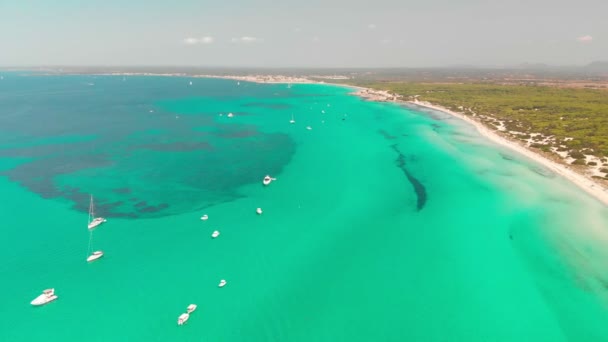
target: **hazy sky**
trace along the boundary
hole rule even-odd
[[[462,64],[485,65],[506,65],[523,63],[584,64],[597,60],[608,60],[608,0],[350,0],[240,0],[189,1],[121,0],[0,0],[0,65],[181,65],[226,66],[395,67],[440,66]]]

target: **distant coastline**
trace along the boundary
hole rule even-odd
[[[349,78],[340,76],[309,76],[257,75],[240,76],[234,75],[210,75],[206,74],[196,75],[181,73],[95,73],[95,75],[126,76],[157,76],[203,78],[226,79],[254,83],[277,84],[317,84],[336,85],[356,90],[351,94],[370,101],[399,103],[404,105],[424,108],[442,112],[472,124],[482,136],[497,144],[508,148],[546,167],[574,184],[606,205],[608,205],[608,189],[583,173],[568,166],[550,159],[508,137],[503,136],[487,127],[481,122],[463,113],[454,111],[442,106],[428,102],[419,100],[407,101],[402,100],[400,96],[387,91],[368,88],[340,83],[331,83],[331,80],[343,80]],[[323,81],[314,80],[310,78],[323,79]]]
[[[499,134],[485,126],[484,124],[465,114],[451,110],[445,107],[424,101],[420,101],[416,99],[412,101],[402,101],[399,96],[389,92],[371,89],[362,88],[353,94],[371,101],[390,102],[394,102],[404,104],[409,106],[425,108],[445,113],[472,124],[481,135],[486,138],[495,143],[508,148],[546,167],[574,184],[606,205],[608,205],[608,191],[605,187],[586,175],[573,169],[568,166],[549,159],[544,156],[512,139]]]

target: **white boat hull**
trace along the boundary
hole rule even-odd
[[[178,317],[178,325],[182,325],[186,323],[187,322],[189,318],[189,314],[188,313],[184,313]]]
[[[102,257],[103,257],[104,253],[101,251],[96,251],[87,258],[87,262],[91,262],[96,260]]]
[[[43,293],[31,301],[31,305],[36,306],[41,306],[49,303],[57,299],[59,297],[58,296],[54,294],[54,289],[49,289],[44,291],[43,292]]]
[[[103,223],[107,221],[106,219],[102,218],[96,218],[88,224],[88,229],[90,230],[94,229]]]
[[[263,180],[263,184],[266,186],[270,184],[273,180],[274,180],[276,179],[269,177],[271,176],[265,176]]]

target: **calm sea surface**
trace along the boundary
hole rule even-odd
[[[0,85],[0,294],[0,341],[332,341],[608,341],[608,209],[542,166],[485,141],[468,125],[445,114],[364,101],[350,94],[350,89],[323,85],[276,85],[181,77],[44,76],[4,73]],[[86,261],[89,233],[86,227],[90,193],[95,197],[97,213],[109,220],[94,231],[93,247],[105,251],[105,257],[88,265]],[[32,307],[29,302],[48,287],[54,287],[59,299],[43,307]],[[187,324],[178,328],[176,320],[190,302],[199,305]],[[267,173],[278,179],[265,188],[261,181]],[[229,282],[223,289],[216,286],[222,278]],[[222,233],[216,240],[210,236],[215,229]]]

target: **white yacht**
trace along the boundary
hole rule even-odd
[[[178,318],[178,322],[177,320],[178,325],[182,325],[186,323],[187,322],[189,318],[189,314],[187,313],[182,313]]]
[[[219,288],[223,287],[227,284],[226,280],[222,279],[218,285],[218,287],[221,287]]]
[[[50,289],[45,289],[42,293],[42,294],[37,297],[32,301],[31,300],[31,305],[35,306],[39,306],[44,305],[58,298],[58,297],[59,296],[55,295],[54,288]]]
[[[235,116],[234,115],[233,113],[228,113],[227,117],[231,118]]]
[[[261,208],[257,208],[256,211],[257,214],[260,215],[263,213],[262,209]]]
[[[94,204],[93,197],[91,194],[90,198],[89,217],[88,229],[92,230],[96,228],[98,226],[107,221],[105,218],[101,217],[94,217]]]
[[[273,178],[272,178],[268,175],[266,175],[263,180],[263,184],[266,185],[268,185],[273,181],[277,179]]]
[[[87,262],[91,262],[96,260],[100,258],[104,255],[103,251],[95,251],[88,257],[87,258]]]
[[[187,308],[187,314],[189,314],[193,312],[197,309],[197,305],[195,304],[190,304]]]
[[[295,122],[294,116],[292,112],[292,116],[290,122],[289,120],[290,124],[294,124]]]
[[[310,126],[306,126],[307,131],[308,130],[312,130],[312,127]]]
[[[207,218],[209,218],[207,214],[204,214],[201,218],[201,220],[205,221],[209,219]]]
[[[220,234],[220,232],[216,230],[216,231],[213,232],[211,236],[213,238],[217,238]]]

